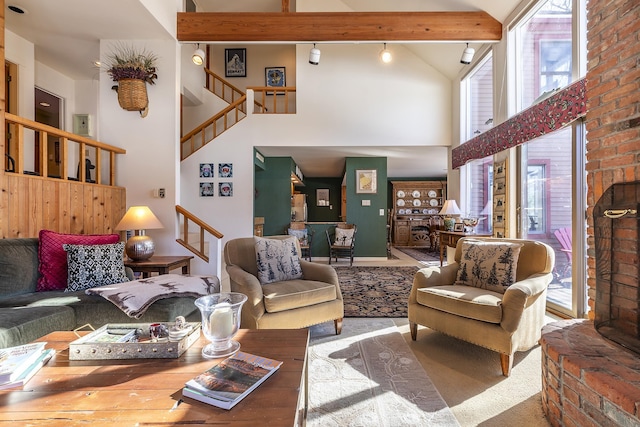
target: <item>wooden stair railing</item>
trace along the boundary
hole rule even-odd
[[[48,136],[59,138],[59,150],[56,154],[59,158],[61,171],[59,179],[68,180],[68,172],[69,150],[67,142],[78,143],[79,165],[78,181],[85,181],[86,173],[86,148],[91,147],[95,149],[95,183],[100,184],[103,151],[109,155],[109,168],[108,185],[115,186],[115,154],[126,154],[126,150],[78,135],[15,115],[5,112],[4,116],[6,128],[12,135],[12,140],[11,144],[15,146],[7,156],[9,163],[13,164],[12,172],[19,174],[24,174],[24,144],[25,140],[24,133],[25,128],[38,133],[39,150],[36,154],[39,158],[39,170],[33,173],[46,178],[51,178],[48,168],[49,155],[54,153],[48,153]]]
[[[176,212],[179,216],[182,215],[184,221],[181,221],[183,229],[182,230],[183,239],[176,239],[176,241],[202,259],[206,262],[209,262],[209,258],[205,251],[205,232],[206,232],[218,239],[222,239],[224,235],[190,212],[179,205],[176,205]],[[192,222],[199,227],[199,237],[198,248],[197,248],[189,242],[189,222]]]
[[[196,151],[203,147],[219,135],[247,116],[239,106],[246,104],[246,95],[244,95],[230,104],[224,109],[183,136],[180,141],[181,160],[185,159]],[[217,124],[222,119],[222,125]],[[229,118],[233,119],[230,122]]]
[[[296,87],[250,87],[246,88],[254,91],[254,100],[259,104],[269,108],[258,109],[254,110],[254,113],[271,114],[284,114],[295,113],[295,107],[291,110],[289,105],[291,98],[296,92]],[[267,97],[272,98],[267,102]]]
[[[211,92],[223,100],[230,104],[247,94],[210,70],[205,67],[205,72],[207,76],[205,87]],[[254,100],[254,106],[259,110],[265,109],[263,105]],[[243,103],[240,108],[242,112],[246,114],[245,106]]]

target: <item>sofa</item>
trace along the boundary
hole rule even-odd
[[[555,259],[553,250],[546,244],[532,240],[483,238],[461,238],[457,243],[454,261],[442,267],[423,268],[416,273],[408,303],[408,317],[412,340],[417,340],[418,324],[431,329],[494,351],[500,354],[500,360],[503,376],[509,376],[512,367],[514,352],[528,350],[537,344],[545,321],[546,299],[547,288],[552,279]],[[500,280],[497,266],[505,266],[505,273]]]
[[[100,296],[86,294],[84,290],[68,292],[62,290],[46,291],[36,291],[39,274],[39,238],[10,238],[0,240],[0,348],[24,344],[32,341],[54,331],[64,330],[69,331],[88,325],[97,328],[108,323],[134,323],[174,321],[177,316],[184,316],[191,321],[200,321],[200,314],[194,304],[194,297],[174,297],[161,299],[153,303],[140,318],[131,318],[111,302]],[[132,271],[128,269],[127,276],[132,279]]]

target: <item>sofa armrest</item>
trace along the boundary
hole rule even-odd
[[[422,288],[446,285],[452,285],[455,281],[458,269],[458,263],[453,263],[440,267],[428,267],[420,269],[414,276],[412,288],[409,298],[409,303],[415,303],[417,296],[417,290]]]
[[[533,275],[523,280],[516,282],[506,290],[502,302],[502,319],[501,324],[502,328],[508,332],[513,332],[517,330],[523,315],[524,310],[535,302],[543,294],[552,279],[552,273],[542,273]]]
[[[229,275],[230,283],[232,292],[239,292],[247,295],[248,299],[243,306],[243,310],[249,310],[254,318],[260,318],[265,311],[263,297],[262,285],[260,284],[259,279],[255,276],[236,265],[227,265],[226,269]]]

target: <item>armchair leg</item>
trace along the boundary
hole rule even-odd
[[[500,360],[503,376],[507,377],[510,375],[510,371],[512,367],[513,361],[513,355],[504,354],[500,353]]]
[[[414,322],[409,322],[411,337],[413,341],[416,341],[417,337],[417,330],[418,324]]]
[[[338,318],[340,319],[335,319],[334,322],[336,333],[336,335],[340,335],[342,330],[343,320],[343,318]]]

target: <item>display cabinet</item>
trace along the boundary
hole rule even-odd
[[[397,246],[431,246],[433,242],[430,228],[433,222],[432,218],[437,217],[446,199],[446,181],[392,181],[393,193],[392,238],[393,244]]]

